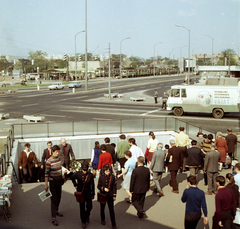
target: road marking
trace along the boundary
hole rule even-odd
[[[144,116],[145,116],[152,113],[160,111],[160,109],[156,109],[158,110],[153,110],[139,115]]]
[[[36,104],[32,104],[22,105],[22,107],[25,107],[38,105],[38,103],[34,103]]]
[[[40,115],[44,116],[48,116],[52,117],[50,116],[55,117],[65,117],[67,116],[55,115],[49,115],[45,114],[41,114]]]
[[[92,118],[95,120],[104,120],[109,121],[113,119],[109,119],[99,118]]]
[[[18,98],[33,97],[42,96],[46,96],[54,94],[59,94],[64,92],[51,92],[51,93],[37,94],[32,94],[34,95],[30,94],[21,96],[18,96]]]

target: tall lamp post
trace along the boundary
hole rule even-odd
[[[155,46],[162,43],[163,42],[159,42],[155,44],[154,47],[154,77],[155,75],[155,62],[156,61],[155,54]]]
[[[80,33],[85,32],[85,30],[78,32],[75,36],[75,77],[77,80],[77,63],[76,50],[76,36]]]
[[[189,37],[188,52],[188,84],[190,84],[190,29],[186,28],[188,27],[181,26],[177,24],[176,25],[177,27],[181,27],[186,29],[186,31],[187,29],[189,33]]]
[[[122,79],[122,71],[121,62],[122,48],[122,42],[127,39],[130,39],[130,37],[129,37],[122,39],[120,42],[120,79]]]
[[[234,45],[238,47],[238,65],[239,63],[239,46],[233,43],[231,44]]]
[[[214,41],[213,43],[214,40],[211,36],[206,34],[202,33],[203,36],[206,36],[212,39],[212,59],[211,57],[212,63],[212,67],[213,65],[213,47]]]
[[[88,70],[87,55],[87,0],[85,0],[85,89],[87,92],[88,88]]]

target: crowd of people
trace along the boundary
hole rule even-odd
[[[213,220],[213,228],[218,228],[224,226],[224,228],[234,228],[233,221],[236,211],[239,206],[240,176],[240,163],[235,165],[235,170],[237,174],[234,176],[229,172],[226,177],[219,176],[219,172],[228,165],[232,164],[228,162],[234,159],[235,146],[237,142],[237,137],[233,134],[231,129],[227,130],[228,134],[225,139],[220,131],[217,133],[217,137],[214,141],[212,133],[206,136],[200,132],[197,135],[197,140],[190,140],[183,127],[179,127],[179,132],[169,143],[164,146],[158,140],[153,132],[149,133],[149,140],[144,154],[141,148],[137,146],[136,140],[131,136],[119,135],[120,140],[117,144],[111,143],[110,138],[105,138],[102,146],[97,140],[93,148],[90,162],[81,163],[81,171],[74,173],[71,169],[69,174],[65,169],[63,173],[63,167],[69,169],[70,158],[75,161],[75,157],[71,145],[67,143],[65,139],[61,139],[61,144],[52,146],[51,142],[46,143],[48,148],[43,151],[40,171],[45,177],[45,191],[49,188],[52,194],[51,201],[51,209],[52,225],[58,226],[56,216],[62,217],[63,215],[59,212],[59,208],[62,186],[67,178],[71,179],[77,193],[82,193],[84,198],[83,202],[79,202],[82,228],[86,228],[90,220],[90,213],[92,209],[92,201],[95,197],[95,189],[94,178],[98,178],[97,188],[99,193],[106,197],[106,201],[102,202],[97,198],[100,203],[100,216],[102,225],[106,225],[105,216],[105,206],[108,205],[112,228],[116,229],[116,224],[114,208],[114,203],[117,193],[117,181],[123,182],[122,187],[126,192],[128,198],[127,202],[133,205],[137,211],[137,216],[141,219],[145,217],[144,205],[146,193],[150,188],[151,182],[154,182],[154,192],[158,194],[161,199],[165,195],[161,187],[161,180],[163,173],[170,171],[170,180],[169,184],[172,188],[172,193],[179,194],[179,189],[177,181],[178,174],[182,172],[190,171],[190,175],[187,179],[188,187],[184,192],[181,199],[184,204],[186,201],[185,224],[185,228],[195,229],[201,216],[201,209],[203,210],[204,216],[204,224],[208,224],[207,211],[207,207],[205,195],[211,195],[215,194],[216,210]],[[38,162],[35,154],[30,148],[30,143],[25,143],[25,150],[20,153],[19,162],[19,168],[23,173],[23,177],[27,183],[31,180],[33,166],[38,166]],[[205,193],[201,190],[197,188],[199,170],[203,170],[204,176],[204,184],[208,185],[208,189]]]

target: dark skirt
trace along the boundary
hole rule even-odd
[[[98,164],[94,163],[92,163],[93,170],[94,169],[98,169]]]
[[[152,161],[153,153],[154,152],[149,152],[147,156],[147,160],[150,161]]]

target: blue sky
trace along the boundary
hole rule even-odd
[[[88,0],[88,51],[93,51],[97,48],[96,53],[102,54],[111,42],[111,53],[118,54],[120,51],[120,40],[126,37],[132,37],[128,40],[123,41],[122,46],[122,52],[125,54],[147,58],[153,56],[153,45],[161,41],[164,43],[156,46],[156,55],[167,56],[167,58],[172,50],[171,58],[176,58],[180,56],[180,48],[188,43],[188,31],[182,28],[176,27],[175,24],[183,25],[191,30],[191,55],[193,48],[198,47],[193,52],[197,54],[204,53],[211,53],[211,39],[202,35],[202,33],[208,34],[214,38],[214,53],[218,53],[227,48],[233,48],[237,53],[237,47],[230,43],[240,44],[240,0],[138,0]],[[41,50],[51,54],[61,54],[66,53],[74,55],[74,37],[77,32],[85,29],[85,0],[0,0],[0,54],[22,56],[27,57],[29,51]],[[84,53],[84,33],[77,35],[77,52]],[[186,47],[182,49],[182,55],[188,57],[188,49]]]

